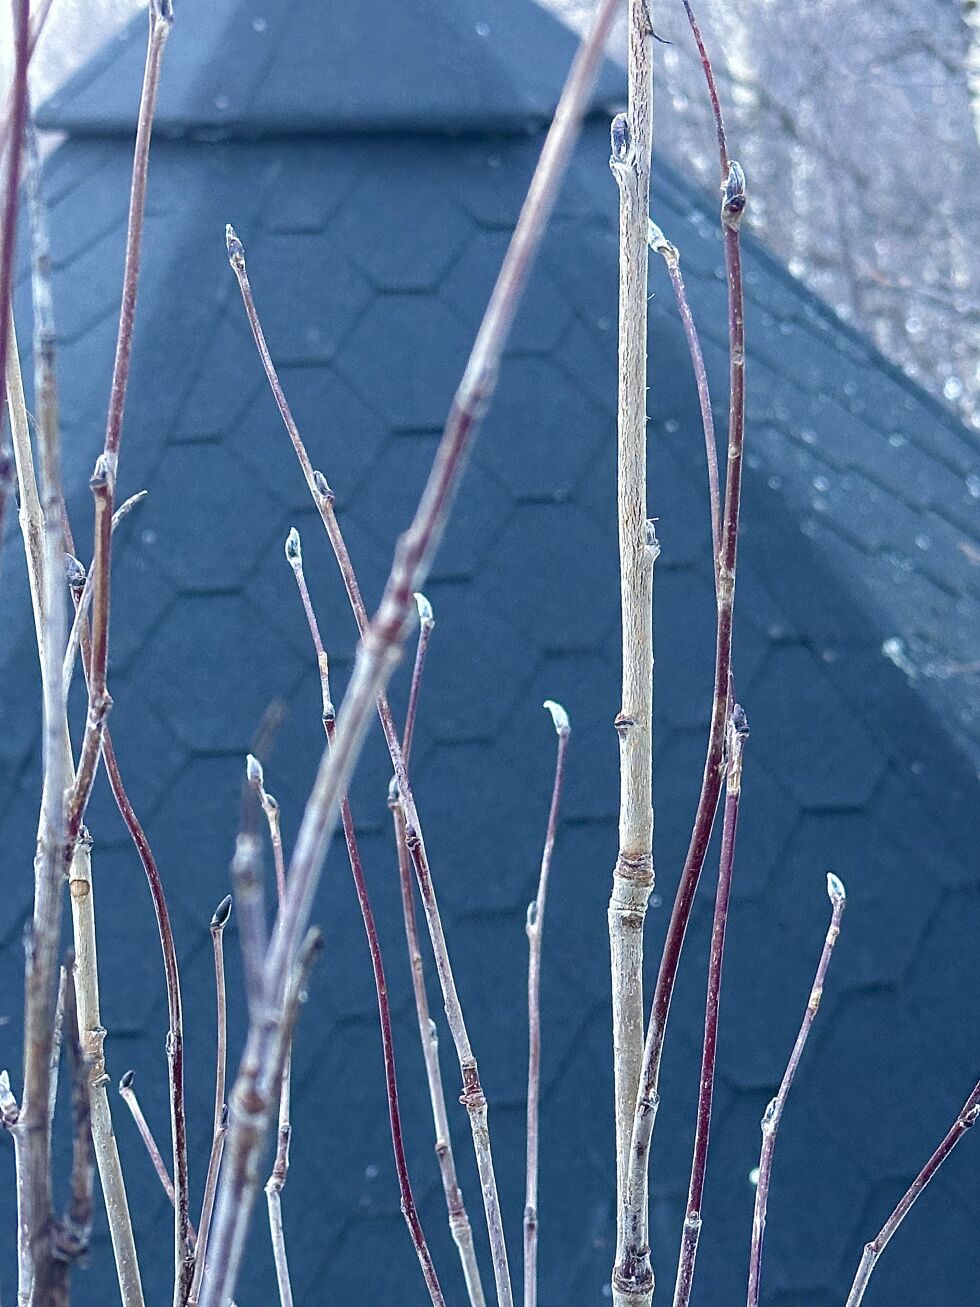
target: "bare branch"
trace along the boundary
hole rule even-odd
[[[647,335],[649,186],[652,145],[652,29],[647,0],[630,0],[628,7],[628,107],[612,122],[610,166],[619,188],[619,362],[617,471],[622,630],[622,700],[615,722],[620,752],[619,845],[608,909],[611,968],[617,1183],[617,1266],[622,1258],[623,1212],[629,1144],[640,1073],[644,1023],[643,982],[643,928],[648,901],[654,885],[652,781],[653,719],[653,567],[658,552],[655,533],[647,513]],[[624,1305],[614,1275],[613,1300],[616,1307]]]
[[[227,1106],[225,1098],[227,1051],[227,1016],[223,933],[232,912],[233,900],[229,894],[223,899],[214,912],[210,926],[214,957],[216,1004],[216,1063],[213,1132],[199,1225],[194,1276],[188,1298],[188,1307],[194,1307],[198,1300],[206,1262],[206,1252],[227,1126]]]
[[[526,1173],[526,1191],[524,1221],[524,1307],[537,1307],[538,1188],[540,1060],[541,1054],[540,981],[542,932],[549,876],[557,828],[570,726],[566,711],[560,704],[547,699],[543,706],[550,711],[558,738],[554,780],[536,896],[527,909],[526,930],[529,946],[528,979],[529,1050],[528,1067]]]
[[[740,508],[744,434],[744,314],[739,229],[746,203],[745,180],[741,166],[728,159],[723,124],[710,65],[688,3],[684,0],[699,47],[717,122],[722,162],[722,195],[721,216],[727,270],[730,371],[730,400],[726,479],[717,580],[717,621],[713,700],[706,761],[690,843],[676,892],[660,964],[647,1031],[632,1130],[621,1224],[622,1242],[613,1276],[614,1294],[621,1294],[617,1307],[648,1307],[653,1295],[654,1278],[649,1255],[647,1185],[650,1146],[659,1100],[659,1076],[665,1031],[684,940],[721,793],[727,724],[731,702],[733,610]]]
[[[434,1307],[444,1307],[444,1299],[415,1203],[404,1147],[388,995],[381,948],[360,855],[349,799],[345,793],[341,802],[341,818],[356,892],[369,947],[379,1013],[390,1127],[402,1209]],[[323,705],[330,705],[329,666],[305,579],[299,534],[293,528],[287,551],[307,617],[320,669]],[[281,1100],[279,1146],[277,1153],[277,1168],[282,1157],[282,1182],[285,1178],[285,1161],[288,1157],[288,1105]],[[282,1184],[274,1185],[276,1173],[274,1168],[269,1206],[274,1242],[281,1245],[281,1217],[278,1211],[278,1199]],[[336,725],[332,711],[324,710],[323,721],[329,749],[335,737]],[[280,1275],[280,1291],[282,1295],[283,1279]]]
[[[127,1070],[119,1080],[118,1091],[129,1109],[159,1180],[171,1204],[175,1205],[176,1194],[173,1183],[161,1153],[143,1113],[134,1088],[135,1074],[134,1070]]]
[[[701,1212],[707,1161],[713,1100],[721,986],[742,778],[744,745],[748,737],[748,726],[741,707],[735,704],[729,722],[725,804],[718,878],[710,947],[703,1046],[695,1138],[687,1208],[683,1229],[674,1294],[674,1307],[689,1307],[696,1259],[702,1224]]]
[[[592,29],[576,57],[450,414],[436,459],[412,525],[400,542],[379,612],[362,642],[334,744],[324,754],[302,822],[288,878],[287,899],[279,916],[265,970],[265,996],[270,1010],[279,1009],[300,936],[308,922],[328,843],[336,826],[338,808],[362,745],[372,708],[388,680],[404,637],[413,594],[422,587],[434,552],[440,542],[472,442],[492,395],[501,354],[570,156],[616,8],[615,0],[599,0]],[[267,1127],[273,1099],[260,1094],[250,1120],[233,1115],[228,1139],[231,1162],[221,1186],[212,1243],[215,1275],[205,1283],[205,1307],[219,1307],[232,1291],[255,1190],[251,1160]],[[500,1307],[513,1307],[493,1171],[488,1169],[489,1147],[483,1148],[486,1109],[473,1060],[464,1063],[464,1093],[482,1155],[481,1180],[491,1230]],[[243,1095],[250,1093],[274,1046],[274,1031],[265,1020],[253,1020],[238,1081]],[[247,286],[241,243],[229,232],[229,255],[244,292]],[[431,930],[442,939],[431,891],[420,884]],[[456,999],[451,974],[444,966],[439,972],[447,998]],[[403,801],[409,803],[404,777],[395,768]],[[409,847],[419,847],[418,831],[408,826]],[[255,336],[264,360],[269,356],[259,331]],[[458,1022],[453,1033],[465,1039],[465,1028]]]
[[[831,918],[801,1026],[776,1096],[768,1105],[762,1121],[762,1145],[753,1219],[747,1298],[748,1307],[757,1307],[761,1280],[761,1268],[769,1186],[777,1134],[787,1099],[806,1043],[822,999],[828,967],[840,930],[840,924],[846,901],[844,885],[835,874],[828,873],[827,888],[831,904]]]
[[[881,1254],[915,1202],[966,1132],[975,1125],[980,1117],[980,1082],[974,1088],[947,1134],[917,1176],[877,1236],[866,1246],[847,1300],[845,1307],[860,1307],[872,1273]]]

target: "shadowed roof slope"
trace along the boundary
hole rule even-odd
[[[954,665],[969,661],[977,605],[974,447],[959,426],[746,241],[749,417],[734,659],[750,726],[719,1047],[719,1077],[697,1290],[702,1307],[728,1307],[743,1289],[760,1116],[777,1083],[802,1012],[827,919],[824,873],[833,867],[849,888],[844,934],[781,1134],[768,1235],[766,1290],[778,1307],[838,1304],[862,1248],[977,1079],[980,808],[961,678],[912,675],[900,663],[919,637]],[[201,39],[168,50],[170,128],[194,139],[157,140],[151,162],[147,239],[119,492],[151,491],[116,537],[110,679],[116,752],[168,886],[186,993],[190,1128],[197,1182],[209,1136],[213,1028],[208,920],[227,887],[244,753],[261,712],[278,695],[290,709],[265,772],[292,841],[322,743],[316,663],[281,545],[297,525],[340,701],[356,636],[324,538],[262,376],[224,253],[224,222],[239,229],[271,348],[314,462],[329,478],[368,606],[377,603],[396,534],[407,524],[543,138],[495,117],[457,136],[412,122],[408,57],[383,66],[404,99],[398,130],[264,129],[214,139],[207,58],[236,115],[250,114],[262,80],[249,45],[257,10],[243,4],[178,15]],[[573,732],[544,942],[541,1224],[542,1307],[599,1304],[612,1260],[613,1171],[605,905],[616,846],[619,647],[615,517],[616,207],[604,120],[587,125],[502,369],[499,387],[427,590],[437,611],[413,759],[418,800],[463,1003],[489,1096],[504,1215],[518,1269],[523,1188],[525,906],[533,891],[549,796],[554,732],[540,701],[554,696],[570,710]],[[298,1302],[419,1307],[427,1300],[397,1206],[370,970],[342,848],[333,847],[315,912],[328,937],[295,1056],[294,1154],[284,1204]],[[656,890],[647,937],[655,961],[683,857],[704,759],[714,617],[703,451],[694,386],[662,267],[651,273],[650,501],[664,550],[656,566]],[[58,114],[79,126],[48,162],[67,486],[79,549],[90,536],[89,470],[101,442],[119,290],[136,66],[127,108],[102,136],[76,105],[98,105],[84,75]],[[140,867],[101,781],[90,812],[110,1072],[136,1066],[149,1119],[165,1135],[165,1009],[157,943]],[[0,839],[5,874],[0,959],[9,1049],[17,1049],[22,925],[29,910],[40,757],[36,657],[17,537],[4,549],[0,641]],[[451,1302],[464,1300],[436,1169],[400,919],[383,744],[373,732],[351,798],[386,955],[410,1163],[429,1240]],[[676,1252],[690,1159],[715,852],[711,852],[675,999],[655,1144],[652,1239],[663,1286]],[[973,1140],[953,1158],[876,1272],[882,1302],[968,1303],[980,1273]],[[658,164],[653,213],[682,253],[716,398],[725,395],[724,282],[716,203]],[[127,1119],[116,1113],[148,1285],[160,1301],[171,1273],[166,1204]],[[546,71],[571,57],[567,34],[521,1],[499,2],[487,47],[501,72],[493,104],[514,103],[512,69],[534,65],[517,40],[532,26]],[[275,1301],[265,1230],[257,1222],[241,1307]],[[78,1301],[112,1301],[110,1260],[101,1232]],[[452,1116],[461,1181],[477,1231],[480,1198],[464,1122]],[[309,49],[338,23],[338,7],[299,5]],[[12,1262],[12,1188],[0,1185],[0,1279]],[[445,26],[481,21],[463,2],[444,6]],[[30,335],[26,277],[16,304],[23,350]],[[244,1003],[234,994],[231,1046],[240,1048]],[[114,79],[98,62],[88,81],[111,95]],[[408,669],[393,681],[395,712],[404,712]],[[283,30],[276,58],[304,57]],[[447,1099],[457,1083],[444,1037]],[[413,57],[429,29],[405,36]]]
[[[401,0],[384,8],[367,0],[338,4],[309,0],[286,4],[257,0],[219,0],[214,4],[181,4],[168,57],[168,73],[161,90],[155,129],[168,135],[282,136],[324,132],[401,130],[450,134],[476,130],[522,131],[551,119],[575,45],[575,37],[535,4],[512,5],[509,0]],[[44,128],[75,133],[132,132],[132,105],[142,78],[146,19],[140,16],[44,106],[38,120]],[[606,63],[593,96],[593,111],[602,110],[623,94],[622,74]]]

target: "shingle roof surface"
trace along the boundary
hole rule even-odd
[[[735,653],[739,693],[751,722],[719,1053],[719,1087],[697,1283],[705,1307],[742,1293],[760,1120],[796,1032],[825,925],[824,871],[834,867],[850,890],[844,936],[780,1138],[767,1237],[766,1301],[792,1307],[838,1303],[863,1245],[945,1129],[977,1075],[980,896],[974,721],[960,719],[963,677],[909,682],[891,641],[929,640],[950,661],[968,659],[978,597],[972,451],[956,425],[747,243],[750,417]],[[290,708],[266,772],[291,840],[321,747],[316,669],[281,543],[296,524],[340,696],[356,639],[331,558],[262,377],[223,253],[223,222],[234,220],[283,382],[314,459],[329,477],[369,607],[378,601],[395,535],[407,523],[541,139],[489,131],[459,139],[404,133],[156,144],[121,490],[152,492],[119,532],[113,589],[112,724],[121,765],[168,885],[187,994],[192,1159],[200,1186],[209,1133],[213,1026],[207,921],[227,885],[243,753],[264,707],[278,695]],[[523,1204],[524,906],[533,892],[550,782],[553,736],[541,699],[562,700],[575,729],[545,936],[541,1307],[583,1307],[603,1300],[614,1232],[605,905],[616,845],[618,629],[615,528],[615,199],[602,123],[584,134],[428,592],[437,612],[414,761],[418,798],[461,991],[487,1091],[514,1266]],[[328,938],[296,1051],[293,1165],[284,1201],[298,1302],[423,1303],[426,1297],[397,1206],[369,963],[341,847],[332,850],[316,912]],[[649,920],[649,956],[656,958],[697,798],[709,704],[713,615],[702,447],[690,370],[661,269],[653,269],[650,501],[664,549],[656,569],[656,896]],[[62,145],[47,167],[56,267],[66,484],[79,542],[88,531],[87,477],[101,438],[121,262],[128,147],[88,136]],[[151,1122],[165,1134],[165,1007],[152,920],[138,863],[101,781],[91,805],[104,1005],[112,1075],[136,1066]],[[28,911],[40,748],[32,639],[22,564],[8,543],[3,576],[0,839],[7,868],[0,958],[15,1058],[21,926]],[[451,1301],[462,1299],[434,1159],[401,932],[383,745],[374,731],[351,795],[386,952],[412,1172],[430,1242]],[[693,1125],[714,855],[709,855],[669,1031],[653,1176],[652,1242],[664,1286],[676,1253]],[[873,1302],[970,1303],[980,1269],[975,1151],[970,1140],[944,1171],[877,1270]],[[709,204],[660,167],[653,214],[681,248],[717,398],[725,394],[721,252]],[[166,1205],[120,1106],[116,1116],[151,1297],[168,1292]],[[269,1303],[275,1290],[262,1224],[238,1302]],[[110,1254],[102,1231],[77,1301],[111,1301]],[[480,1197],[462,1123],[454,1113],[457,1160],[475,1226]],[[4,1295],[12,1296],[12,1185],[1,1186]],[[241,1047],[243,998],[234,985],[233,1048]],[[449,1099],[456,1079],[442,1038]],[[23,280],[17,319],[29,335]],[[407,668],[392,693],[405,704]]]

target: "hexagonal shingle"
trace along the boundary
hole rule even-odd
[[[321,234],[258,234],[252,242],[245,230],[239,234],[245,242],[250,280],[269,348],[276,364],[328,362],[342,346],[351,328],[372,297],[370,288],[348,257]],[[276,291],[283,286],[305,287],[302,296],[284,296]],[[248,324],[243,311],[240,322],[241,334],[250,341]]]
[[[381,142],[372,146],[378,160],[373,168],[362,171],[357,184],[330,226],[330,235],[377,289],[384,291],[434,291],[470,233],[471,223],[453,200],[451,179],[441,161],[437,163],[428,145],[401,141],[394,159]]]
[[[594,648],[601,644],[613,620],[618,597],[614,551],[581,508],[571,503],[518,505],[490,554],[482,578],[489,600],[541,646],[556,649]]]
[[[615,421],[604,415],[547,360],[542,358],[509,358],[503,364],[495,397],[482,429],[474,459],[489,470],[519,499],[566,499],[583,474],[601,442],[615,442]]]
[[[340,349],[336,364],[363,398],[380,410],[394,428],[412,430],[442,430],[466,360],[470,334],[448,308],[431,295],[385,295],[376,297]]]
[[[299,675],[300,663],[238,595],[181,597],[134,665],[133,675],[144,687],[149,700],[187,746],[200,751],[245,749],[267,706],[276,697],[287,693]]]
[[[440,286],[440,294],[463,319],[475,329],[481,321],[510,240],[509,232],[477,232]],[[553,349],[562,336],[571,316],[571,308],[563,292],[545,268],[536,266],[531,275],[508,341],[508,350],[513,353],[534,352],[543,353]]]
[[[851,706],[839,694],[816,659],[806,649],[794,646],[774,649],[766,664],[750,704],[754,751],[762,751],[766,767],[784,781],[805,807],[860,807],[868,801],[887,764]]]
[[[153,550],[160,565],[182,591],[232,590],[244,582],[275,529],[281,510],[260,482],[223,443],[219,444],[169,446],[152,481],[153,491],[142,511],[145,531],[153,532]]]

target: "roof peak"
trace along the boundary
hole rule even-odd
[[[461,133],[475,131],[521,132],[539,126],[551,118],[577,41],[572,32],[532,0],[402,0],[388,8],[382,24],[373,0],[349,0],[344,6],[304,0],[285,6],[262,0],[217,0],[209,6],[181,5],[168,49],[154,129],[169,137],[246,138],[365,132]],[[38,122],[46,129],[91,135],[133,132],[143,63],[145,19],[137,16],[42,107]],[[603,111],[623,95],[624,74],[607,61],[590,105],[593,112]]]

